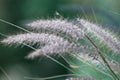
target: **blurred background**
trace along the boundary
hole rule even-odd
[[[120,34],[120,0],[0,0],[0,19],[2,19],[20,26],[23,27],[26,21],[39,19],[44,18],[44,19],[57,18],[61,18],[61,16],[68,19],[85,18],[89,19],[89,20],[110,28],[110,30],[115,31],[119,36]],[[68,71],[59,65],[49,59],[48,59],[44,57],[43,56],[38,59],[31,60],[25,59],[25,57],[28,53],[32,51],[33,50],[29,48],[24,46],[20,47],[13,46],[11,47],[1,44],[0,45],[0,80],[28,80],[24,77],[46,77],[64,74],[66,74],[69,72]],[[0,21],[0,33],[2,33],[6,35],[10,35],[23,32],[25,32],[13,26],[11,26],[7,24]],[[51,56],[53,57],[59,61],[67,66],[67,65],[63,59],[62,61],[62,58],[55,56]],[[64,78],[57,78],[55,79],[50,79],[53,80],[64,80]],[[4,39],[6,37],[4,37],[0,35],[0,40]],[[8,77],[6,76],[7,73],[10,76]],[[61,14],[59,15],[55,14],[57,13]]]

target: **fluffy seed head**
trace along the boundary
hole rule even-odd
[[[40,19],[42,20],[38,20],[28,24],[26,25],[30,27],[28,28],[39,31],[41,28],[45,29],[49,29],[50,27],[50,29],[62,31],[70,35],[74,38],[78,38],[76,39],[81,38],[82,38],[84,34],[83,33],[83,32],[78,26],[74,25],[66,20],[56,19],[48,20],[44,20]]]
[[[61,37],[57,36],[53,34],[48,34],[44,33],[38,34],[40,33],[27,33],[25,34],[21,34],[10,36],[2,41],[4,43],[10,44],[17,43],[38,43],[38,45],[41,41],[41,43],[50,44],[58,44],[64,42],[69,42]]]
[[[101,39],[103,41],[114,51],[118,53],[120,53],[120,40],[119,40],[112,34],[107,30],[104,29],[100,26],[96,24],[94,24],[88,21],[83,19],[82,19],[77,20],[81,23],[79,24],[82,24],[84,28],[86,28],[88,32],[91,32],[95,34],[96,36],[97,34],[97,37]]]
[[[27,58],[34,58],[38,56],[43,55],[49,54],[49,55],[53,54],[64,53],[68,53],[72,51],[77,52],[81,51],[82,52],[83,51],[81,47],[79,47],[74,44],[70,43],[63,42],[60,44],[47,45],[39,49],[38,49],[30,54],[30,55],[27,56]]]

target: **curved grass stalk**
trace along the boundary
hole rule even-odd
[[[8,79],[8,80],[12,80],[5,70],[0,66],[0,69]]]
[[[77,59],[84,63],[88,65],[93,69],[98,71],[112,78],[113,78],[111,75],[98,69],[94,66],[91,64],[87,62],[81,57],[77,54],[72,54],[71,53],[72,57],[76,57],[76,59]],[[79,57],[78,58],[78,56],[79,56]]]
[[[30,31],[23,28],[19,26],[7,21],[0,18],[0,21],[9,25],[13,26],[26,32],[31,33]]]
[[[111,68],[109,64],[106,60],[103,54],[96,45],[87,35],[85,35],[86,37],[90,42],[96,50],[104,62],[105,64],[115,77],[117,80],[119,80],[119,78],[114,72]]]
[[[120,17],[120,13],[113,11],[109,10],[108,12],[113,13],[111,14],[119,15]]]
[[[78,74],[65,74],[63,75],[51,76],[50,77],[40,78],[29,77],[25,77],[25,79],[34,80],[42,80],[53,79],[63,77],[73,76],[80,77],[80,75]]]
[[[99,44],[100,40],[95,38],[98,36],[92,36],[92,34],[86,36],[90,36],[88,37],[92,39],[91,40],[95,41],[94,42],[102,52],[103,54],[106,58],[107,59],[113,61],[118,64],[120,65],[119,63],[120,63],[119,59],[120,60],[119,58],[118,60],[116,59],[118,56],[118,59],[120,55],[119,54],[115,54],[114,51],[113,52],[110,48],[106,47],[108,46],[103,44],[105,43],[100,43]],[[93,33],[93,35],[94,35],[94,34]],[[116,58],[115,59],[115,57],[116,57]]]
[[[64,56],[60,55],[67,63],[70,67],[71,65],[71,64]]]
[[[79,54],[70,53],[71,57],[74,57],[79,60],[85,64],[87,64],[87,65],[95,70],[97,70],[97,71],[102,73],[112,78],[113,78],[111,75],[105,72],[98,69],[94,66],[91,64],[87,62],[78,55]],[[69,63],[69,60],[68,60],[61,55],[61,56],[73,69],[77,69],[77,70],[81,69],[81,72],[89,76],[91,75],[89,74],[88,74],[83,71],[82,72],[81,66],[82,65],[78,66],[74,63],[70,61]],[[75,65],[70,65],[73,64]]]

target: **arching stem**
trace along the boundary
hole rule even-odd
[[[100,56],[105,64],[115,77],[116,79],[114,80],[119,80],[119,78],[114,72],[111,68],[109,64],[102,53],[97,46],[89,37],[90,36],[85,35],[85,36],[90,42],[96,50],[97,52]]]

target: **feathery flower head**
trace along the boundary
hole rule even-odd
[[[38,45],[41,41],[41,43],[52,44],[58,44],[64,42],[68,43],[68,41],[63,39],[62,37],[57,36],[53,34],[48,34],[44,33],[38,34],[40,33],[27,33],[25,34],[21,34],[10,36],[2,41],[2,43],[12,44],[13,43],[30,43],[28,44],[33,43],[38,43]]]
[[[75,46],[77,45],[70,43],[63,43],[61,44],[56,45],[56,44],[51,45],[47,45],[39,49],[38,49],[35,51],[31,53],[27,56],[27,58],[31,58],[32,59],[41,55],[46,55],[46,54],[50,55],[55,54],[53,55],[60,53],[68,53],[74,51],[75,52],[82,51],[82,48],[78,47]]]
[[[58,30],[66,33],[67,34],[71,35],[73,38],[78,38],[76,39],[81,38],[82,38],[84,34],[83,33],[83,32],[78,26],[74,25],[70,22],[69,22],[66,20],[58,19],[46,20],[40,19],[42,20],[37,20],[32,22],[32,23],[27,24],[27,26],[30,26],[28,28],[39,31],[41,28],[44,29],[49,29],[49,28],[54,30]]]
[[[105,42],[105,44],[106,44],[114,51],[118,53],[120,53],[120,40],[117,39],[114,35],[110,33],[110,31],[104,29],[100,26],[98,25],[83,19],[78,19],[78,22],[85,28],[86,28],[87,31],[86,30],[86,34],[88,32],[92,32],[93,33],[101,40]]]

